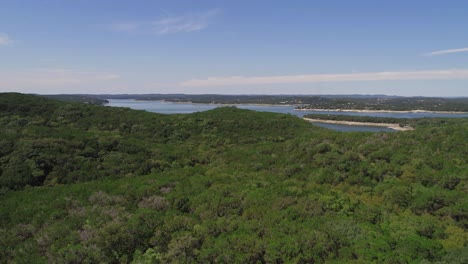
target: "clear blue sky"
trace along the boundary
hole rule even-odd
[[[240,1],[183,1],[56,0],[2,0],[0,4],[0,92],[12,91],[39,93],[189,93],[248,94],[382,94],[438,96],[468,96],[468,1],[397,1],[332,1]]]

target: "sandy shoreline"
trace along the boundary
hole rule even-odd
[[[369,113],[425,113],[446,114],[468,114],[468,112],[445,111],[438,111],[418,110],[397,111],[391,110],[364,110],[344,109],[293,109],[296,111],[311,111],[332,112],[348,112]]]
[[[305,118],[302,119],[311,122],[325,123],[334,124],[346,125],[357,126],[367,126],[382,127],[386,127],[394,130],[401,131],[405,131],[414,130],[414,128],[410,127],[400,127],[399,124],[385,123],[379,123],[363,122],[347,121],[327,120]]]

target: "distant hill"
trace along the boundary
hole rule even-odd
[[[201,98],[205,97],[224,98],[285,98],[308,98],[313,97],[336,98],[399,98],[404,96],[386,95],[363,95],[359,94],[343,95],[314,95],[298,94],[290,95],[286,94],[282,95],[253,95],[243,94],[235,95],[213,94],[88,94],[84,96],[97,98],[108,99],[140,99],[144,98],[148,99],[181,98]]]
[[[89,95],[83,95],[75,94],[77,95],[69,94],[60,94],[56,95],[38,95],[47,98],[63,101],[68,102],[78,102],[88,104],[98,105],[102,105],[108,103],[108,101],[104,98],[100,98]]]

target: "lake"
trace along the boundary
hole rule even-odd
[[[235,106],[242,109],[247,109],[257,111],[272,112],[295,115],[299,117],[302,117],[307,114],[330,114],[347,115],[366,116],[385,117],[408,118],[437,117],[468,117],[468,114],[433,113],[373,113],[351,112],[329,111],[298,111],[294,110],[295,106],[241,104]],[[166,114],[185,114],[210,110],[227,105],[181,103],[177,103],[162,101],[139,101],[131,99],[108,99],[109,103],[106,106],[119,107],[127,107],[132,109],[145,110],[151,112]],[[395,130],[383,127],[361,126],[355,126],[332,124],[318,123],[312,122],[316,125],[339,131],[360,131],[379,132],[383,131],[388,132],[394,132]]]

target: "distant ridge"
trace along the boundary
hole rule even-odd
[[[335,95],[331,94],[327,94],[323,95],[319,94],[184,94],[180,93],[170,94],[162,94],[156,93],[154,94],[68,94],[46,95],[42,95],[45,96],[83,96],[95,98],[118,99],[128,99],[144,97],[170,97],[179,96],[183,97],[196,96],[216,96],[235,97],[239,96],[254,97],[261,97],[265,96],[272,97],[313,97],[336,98],[403,98],[408,96],[387,95],[383,94],[339,94]],[[422,96],[411,96],[414,97],[424,97]]]
[[[165,94],[158,93],[140,94],[83,94],[78,93],[74,94],[39,94],[46,97],[61,96],[83,96],[92,98],[111,99],[131,99],[143,97],[175,97],[206,96],[216,96],[235,97],[237,96],[254,97],[266,96],[271,97],[312,97],[335,98],[468,98],[467,96],[422,96],[424,95],[416,96],[401,96],[397,95],[375,94],[187,94],[179,93],[169,94],[171,93]]]

